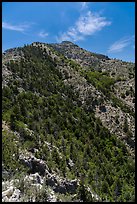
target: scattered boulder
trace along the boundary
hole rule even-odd
[[[12,195],[12,196],[9,201],[10,202],[18,202],[20,197],[21,191],[19,189],[15,189],[15,190]]]
[[[62,179],[60,183],[57,183],[57,185],[54,185],[53,190],[58,193],[64,194],[69,193],[73,194],[76,193],[76,190],[78,186],[77,180],[67,181],[68,180],[63,180],[62,182]]]
[[[51,187],[55,186],[55,185],[57,182],[56,178],[53,176],[49,178],[47,178],[46,183],[48,185],[53,186]]]
[[[13,194],[14,190],[14,187],[12,186],[11,185],[8,189],[2,192],[2,198],[6,196],[9,197]]]
[[[102,112],[107,112],[107,110],[105,106],[104,105],[100,105],[102,106],[99,106],[99,110]]]
[[[45,172],[45,167],[44,163],[40,160],[32,158],[30,162],[31,162],[31,171],[30,169],[31,173],[36,173],[37,171],[40,175],[44,176]]]

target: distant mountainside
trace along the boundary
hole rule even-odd
[[[135,201],[135,96],[135,64],[115,59],[111,59],[107,56],[87,51],[68,41],[52,44],[36,42],[26,46],[7,50],[2,55],[2,180],[2,196],[3,202],[11,201],[36,202],[58,202],[82,202],[98,202],[122,202]]]

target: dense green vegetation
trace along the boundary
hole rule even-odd
[[[3,119],[8,122],[12,130],[20,133],[22,145],[29,149],[31,146],[39,149],[35,156],[45,160],[51,170],[55,170],[59,169],[61,175],[72,179],[84,177],[83,182],[78,190],[80,198],[86,201],[90,201],[91,197],[82,186],[87,185],[91,187],[93,191],[97,193],[101,197],[102,201],[107,199],[109,201],[129,201],[134,199],[134,185],[135,179],[134,170],[134,162],[127,151],[124,144],[113,135],[102,125],[101,121],[94,116],[94,112],[90,111],[85,111],[80,105],[78,97],[78,93],[73,91],[72,87],[64,85],[61,74],[57,68],[56,60],[55,62],[46,54],[46,50],[42,52],[40,48],[30,46],[26,46],[22,49],[25,56],[20,62],[13,62],[8,63],[8,68],[13,74],[13,78],[3,89],[2,105]],[[86,76],[88,82],[93,84],[104,93],[108,94],[111,87],[114,83],[114,80],[103,74],[98,72],[88,72]],[[18,159],[11,159],[13,148],[12,143],[7,142],[7,135],[3,133],[3,161],[7,167],[9,166],[14,170],[14,166],[18,165]],[[49,142],[53,146],[52,150],[50,151],[45,141]],[[69,159],[73,160],[74,166],[69,165]],[[12,148],[11,155],[9,152],[11,146]],[[7,143],[9,147],[5,147]],[[16,146],[14,149],[16,153]],[[55,145],[58,149],[54,148]]]
[[[9,175],[13,175],[19,171],[22,172],[20,171],[25,171],[28,169],[24,168],[24,167],[19,161],[19,146],[18,146],[19,144],[14,141],[18,141],[17,140],[16,136],[12,133],[5,130],[3,131],[2,132],[2,162],[3,160],[5,170],[9,170],[7,171],[11,174]]]
[[[101,73],[97,71],[90,71],[92,72],[87,72],[85,76],[85,78],[86,78],[88,82],[92,83],[96,88],[102,91],[105,95],[110,96],[110,92],[112,89],[112,85],[114,85],[115,81],[112,77],[111,79],[110,77],[105,75],[105,73]]]

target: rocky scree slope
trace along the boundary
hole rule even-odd
[[[88,52],[69,42],[64,42],[60,44],[49,44],[36,42],[21,48],[10,49],[3,54],[3,142],[3,201],[59,201],[129,201],[134,200],[134,131],[135,127],[134,114],[134,96],[135,92],[134,83],[134,64],[110,59],[106,56]],[[31,196],[35,189],[37,196]],[[26,188],[29,182],[30,189]],[[20,177],[17,172],[21,173]]]

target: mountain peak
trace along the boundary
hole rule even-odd
[[[69,41],[62,41],[61,44],[66,44],[71,45],[75,45],[75,44]]]

